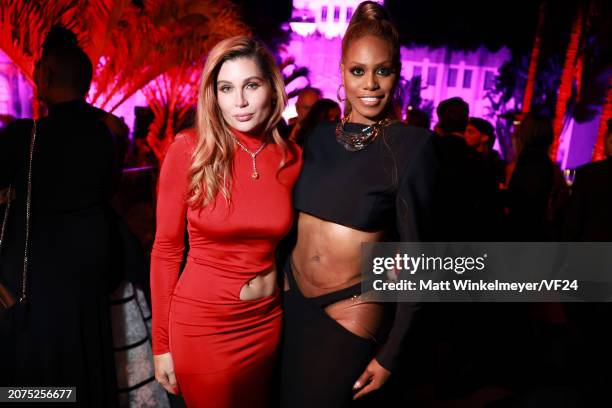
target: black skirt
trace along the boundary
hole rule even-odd
[[[289,290],[284,293],[284,308],[283,347],[281,377],[281,407],[285,408],[337,408],[359,406],[376,406],[379,390],[353,402],[353,392],[352,387],[374,356],[375,344],[373,340],[360,337],[346,329],[327,314],[324,309],[328,305],[361,293],[360,284],[318,297],[308,298],[303,296],[298,287],[288,261],[285,265],[284,271],[289,283]]]

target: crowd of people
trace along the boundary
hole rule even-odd
[[[522,116],[514,137],[515,157],[506,163],[495,149],[495,128],[486,119],[470,117],[468,104],[460,98],[449,98],[435,107],[438,120],[432,130],[429,114],[410,108],[403,122],[394,104],[401,68],[399,35],[384,6],[367,0],[355,10],[342,42],[340,105],[309,86],[297,96],[297,117],[286,125],[281,117],[287,103],[284,81],[272,55],[258,40],[237,36],[221,41],[210,51],[201,76],[194,126],[176,135],[160,169],[157,197],[156,230],[150,261],[151,349],[154,377],[169,395],[180,396],[188,407],[381,407],[400,402],[424,407],[455,400],[456,406],[598,406],[606,397],[606,378],[596,374],[612,362],[611,331],[603,323],[612,316],[605,304],[486,304],[374,302],[361,295],[361,244],[391,241],[470,242],[612,241],[612,120],[608,121],[604,160],[579,168],[570,187],[548,153],[554,138],[550,119],[531,113]],[[37,97],[49,110],[41,120],[17,120],[0,132],[0,206],[4,213],[0,243],[0,285],[3,309],[0,318],[0,386],[76,386],[79,406],[118,406],[118,374],[128,362],[114,357],[109,298],[135,266],[125,248],[133,243],[112,202],[119,181],[126,129],[112,116],[84,102],[92,77],[91,61],[65,29],[49,35],[35,70]],[[157,396],[126,406],[167,406]]]

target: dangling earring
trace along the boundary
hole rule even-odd
[[[346,101],[346,96],[342,97],[340,95],[340,90],[344,88],[344,85],[342,84],[340,84],[337,91],[337,98],[339,102],[343,102]]]

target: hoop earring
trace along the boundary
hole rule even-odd
[[[346,95],[343,97],[340,96],[340,90],[345,87],[344,86],[343,84],[340,84],[337,91],[337,95],[336,95],[339,102],[343,102],[346,101]]]

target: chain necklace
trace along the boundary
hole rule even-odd
[[[373,140],[375,140],[379,133],[381,128],[385,127],[395,122],[395,120],[386,118],[376,122],[368,126],[357,132],[349,132],[344,129],[345,125],[350,119],[350,115],[342,119],[338,124],[335,131],[336,139],[345,149],[352,152],[361,150],[368,146]]]
[[[22,273],[22,289],[19,301],[21,303],[25,302],[27,298],[27,285],[28,281],[27,277],[29,261],[30,234],[31,224],[31,212],[32,190],[32,166],[34,149],[37,132],[37,121],[34,119],[31,136],[31,140],[29,152],[28,172],[27,179],[26,215],[25,238],[24,255],[24,259]]]
[[[257,150],[253,152],[251,151],[245,146],[235,137],[233,137],[237,145],[248,154],[249,154],[252,160],[253,172],[251,176],[254,180],[259,178],[259,174],[257,170],[256,163],[256,157],[263,149],[267,144],[265,140]]]

